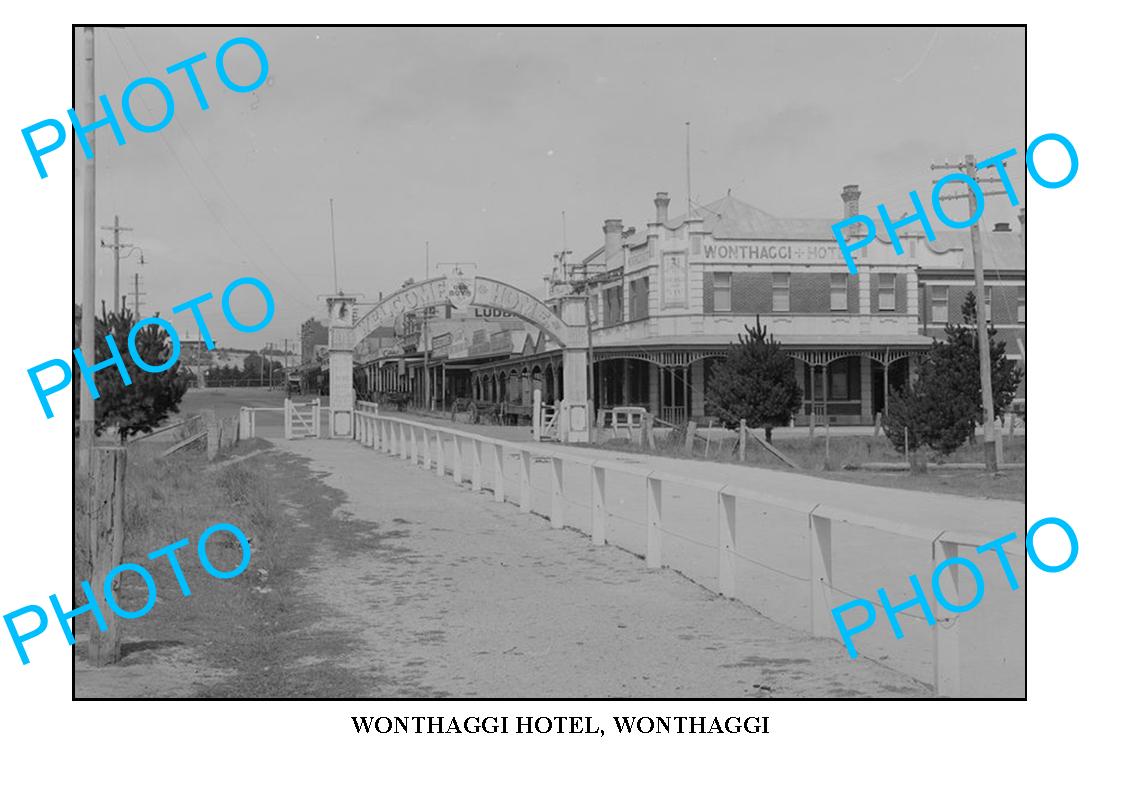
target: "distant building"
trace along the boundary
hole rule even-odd
[[[315,360],[316,352],[316,346],[328,346],[328,328],[321,322],[314,318],[310,318],[301,325],[300,351],[302,364],[306,364]]]

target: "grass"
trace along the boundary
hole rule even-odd
[[[151,627],[150,616],[192,616],[192,624],[208,612],[235,614],[249,612],[251,588],[261,580],[260,571],[270,569],[273,541],[283,528],[282,513],[270,483],[254,465],[256,459],[220,468],[209,467],[204,452],[186,449],[164,460],[157,455],[165,446],[139,443],[127,447],[123,561],[142,563],[157,583],[157,605],[145,618],[123,621],[122,632],[126,640],[135,629]],[[218,580],[202,569],[196,543],[206,528],[223,521],[239,527],[251,541],[252,553],[248,570],[229,580]],[[217,533],[207,544],[208,560],[220,571],[234,570],[242,559],[241,545],[231,534]],[[81,595],[79,582],[90,578],[89,544],[83,523],[76,522],[74,532],[75,595]],[[166,558],[148,562],[148,554],[186,537],[190,543],[175,553],[192,593],[184,597]],[[127,573],[122,577],[118,599],[124,610],[136,610],[146,602],[146,590],[140,577]],[[239,454],[266,444],[256,439],[238,449]],[[80,617],[77,632],[85,630],[86,615]],[[100,595],[102,583],[91,583],[94,591]]]
[[[930,470],[928,474],[914,476],[907,472],[881,472],[846,470],[847,466],[875,462],[906,462],[905,457],[896,451],[884,436],[831,436],[829,460],[826,454],[826,440],[821,428],[812,440],[807,434],[775,436],[772,445],[800,466],[802,473],[848,482],[915,490],[1025,501],[1025,469],[1007,470],[995,476],[980,470]],[[717,435],[710,441],[709,455],[705,457],[705,438],[697,437],[694,446],[694,455],[690,456],[684,449],[685,431],[680,427],[656,436],[656,450],[643,450],[636,441],[623,437],[605,439],[593,446],[616,450],[625,450],[677,458],[690,458],[741,464],[735,446],[735,436],[729,434]],[[794,472],[762,446],[750,441],[746,450],[745,465]],[[978,444],[967,444],[946,457],[929,454],[929,463],[983,463],[982,441]],[[1003,439],[1004,459],[1006,463],[1024,464],[1026,460],[1026,436]]]
[[[218,468],[207,462],[204,452],[187,450],[162,460],[156,454],[166,446],[138,444],[127,449],[124,560],[144,564],[156,582],[158,599],[154,608],[142,618],[120,620],[122,638],[121,679],[76,680],[76,696],[160,696],[184,692],[201,697],[287,697],[369,693],[370,686],[359,673],[339,664],[355,641],[349,632],[316,626],[331,608],[305,592],[303,571],[314,565],[315,552],[329,538],[346,547],[361,537],[366,525],[335,514],[342,497],[294,455],[276,451],[269,442],[255,438],[223,453],[217,463],[261,449],[262,454]],[[248,568],[238,576],[224,581],[207,574],[200,563],[196,545],[205,528],[220,522],[234,523],[251,541],[252,553]],[[219,571],[233,571],[243,556],[237,539],[218,532],[207,544],[208,558]],[[147,554],[186,536],[190,545],[175,551],[192,594],[184,597],[167,560],[147,561]],[[125,610],[138,610],[148,597],[141,577],[125,572],[117,599]],[[77,523],[74,538],[75,574],[78,581],[89,578],[88,544]],[[191,672],[175,668],[172,658],[182,650],[191,652]],[[89,631],[86,614],[77,618],[76,634]],[[78,643],[78,655],[85,656],[84,643]],[[348,546],[340,555],[356,553]],[[102,585],[92,584],[99,597]]]

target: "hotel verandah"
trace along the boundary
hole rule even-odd
[[[945,321],[961,321],[959,307],[974,281],[967,234],[940,230],[934,243],[907,227],[900,231],[905,253],[899,256],[883,236],[858,252],[859,275],[849,276],[830,228],[837,219],[780,219],[728,195],[694,210],[690,217],[668,218],[669,197],[662,192],[655,197],[655,219],[641,231],[612,218],[604,222],[604,245],[574,264],[559,260],[547,281],[547,302],[570,292],[588,292],[592,325],[594,405],[599,409],[611,406],[643,406],[671,424],[705,416],[705,388],[715,360],[724,356],[731,341],[758,317],[792,358],[805,396],[797,424],[808,424],[812,411],[834,424],[871,424],[884,406],[887,387],[903,384],[915,370],[915,359],[941,335]],[[430,397],[422,395],[423,352],[411,347],[371,357],[360,369],[373,391],[391,374],[395,388],[414,392],[416,404],[447,406],[455,398],[527,408],[536,387],[549,404],[562,394],[561,353],[533,328],[513,329],[509,323],[491,332],[475,328],[472,339],[450,340],[440,333],[430,335]],[[1016,233],[1005,223],[983,233],[987,312],[1013,360],[1025,357],[1025,216],[1023,210]],[[842,192],[844,217],[857,214],[860,191],[847,185]]]

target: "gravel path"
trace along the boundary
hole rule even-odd
[[[670,570],[650,571],[639,558],[614,547],[594,547],[576,530],[550,528],[548,522],[413,466],[353,444],[321,440],[277,440],[277,447],[307,459],[310,469],[327,474],[324,483],[348,496],[336,514],[359,521],[334,526],[352,538],[326,538],[317,546],[302,577],[307,596],[331,608],[309,631],[313,634],[346,632],[355,640],[344,661],[332,661],[370,684],[371,697],[659,697],[722,698],[931,696],[929,687],[868,660],[851,661],[837,642],[813,639],[765,618],[744,604],[719,597]],[[306,526],[297,531],[316,534],[319,529]],[[314,671],[317,660],[303,662]]]

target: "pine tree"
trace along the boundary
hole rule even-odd
[[[110,313],[95,320],[96,362],[107,361],[112,356],[105,336],[112,335],[133,383],[125,385],[117,368],[112,366],[96,372],[93,377],[100,397],[95,401],[95,433],[99,435],[106,429],[114,430],[123,444],[129,436],[153,430],[175,412],[187,388],[187,382],[177,361],[169,370],[158,373],[145,372],[133,362],[127,347],[128,334],[135,323],[134,315],[127,309],[120,312]],[[151,367],[168,361],[172,351],[169,335],[160,326],[146,325],[137,334],[135,342],[138,355]]]
[[[962,306],[963,324],[955,325],[948,323],[945,327],[946,341],[936,344],[929,353],[933,368],[932,377],[948,384],[946,388],[955,393],[971,397],[973,408],[972,416],[976,424],[983,423],[983,412],[977,336],[977,307],[975,294],[969,291]],[[1006,343],[996,339],[997,331],[991,324],[987,329],[990,352],[992,389],[995,417],[999,421],[1010,408],[1022,378],[1020,369],[1015,362],[1007,358],[1005,353]]]
[[[886,435],[899,452],[905,450],[905,431],[907,427],[910,449],[925,445],[945,455],[951,453],[973,436],[975,427],[983,421],[976,324],[977,311],[974,293],[969,292],[962,306],[963,325],[945,325],[946,340],[935,344],[920,362],[915,384],[893,391],[885,421]],[[988,327],[995,416],[999,419],[1009,409],[1021,380],[1021,370],[1005,354],[1005,343],[997,340],[995,328]]]
[[[738,333],[738,343],[731,343],[726,359],[715,364],[706,397],[707,411],[715,416],[728,428],[738,427],[741,419],[751,428],[764,427],[767,441],[771,442],[771,432],[774,427],[787,425],[802,403],[802,393],[795,377],[793,362],[782,350],[781,346],[760,322],[759,315],[754,328],[744,326],[748,336]]]

